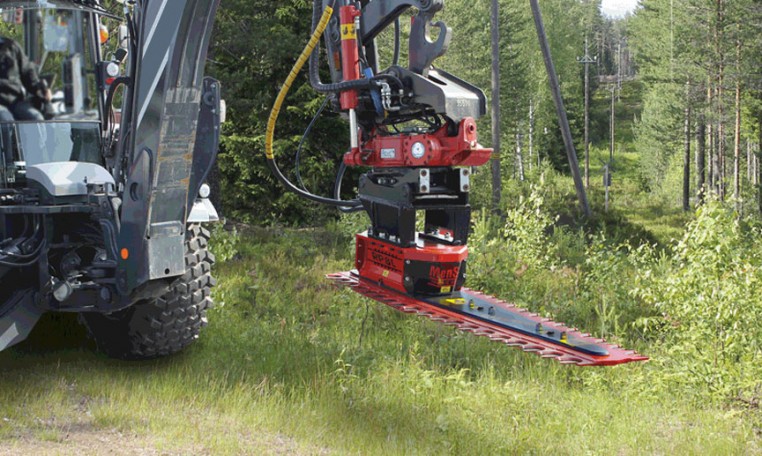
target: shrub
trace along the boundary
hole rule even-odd
[[[747,394],[758,389],[762,375],[761,353],[762,329],[762,257],[760,253],[759,228],[745,227],[731,209],[717,202],[711,202],[698,210],[696,219],[690,223],[683,238],[674,248],[666,267],[649,266],[642,271],[640,283],[633,294],[653,304],[662,312],[665,323],[661,328],[667,358],[661,361],[671,379],[704,397],[719,398]]]

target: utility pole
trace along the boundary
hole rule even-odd
[[[610,120],[610,155],[609,160],[611,161],[613,160],[615,145],[615,98],[616,86],[611,86],[611,97]]]
[[[610,204],[610,188],[612,180],[611,177],[611,162],[607,162],[609,163],[604,163],[603,169],[604,175],[604,182],[603,182],[605,189],[605,212],[608,213]]]
[[[577,157],[566,112],[561,94],[559,81],[552,58],[542,18],[542,16],[538,0],[530,0],[530,5],[532,10],[535,27],[543,56],[551,90],[556,108],[559,123],[567,155],[575,185],[576,192],[582,210],[586,217],[590,218],[592,214],[590,208],[584,183],[580,175]]]
[[[597,62],[597,55],[591,58],[589,54],[588,43],[588,37],[586,33],[585,40],[585,47],[584,56],[577,58],[578,62],[584,64],[584,70],[585,74],[584,79],[584,132],[585,158],[585,187],[589,189],[590,184],[589,167],[590,169],[589,157],[589,101],[590,97],[589,88],[589,64]]]
[[[491,5],[491,34],[492,56],[492,145],[494,152],[491,162],[492,192],[492,210],[494,214],[499,214],[501,210],[502,188],[502,183],[500,157],[501,139],[500,84],[500,65],[499,32],[498,7],[498,0],[492,0]]]
[[[622,83],[621,62],[622,64],[622,37],[619,35],[617,45],[617,101],[619,101],[621,93]]]

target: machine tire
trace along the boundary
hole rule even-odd
[[[143,300],[124,310],[108,315],[91,313],[82,315],[85,325],[100,351],[111,357],[131,360],[149,359],[172,355],[184,349],[198,338],[201,328],[207,325],[206,311],[214,305],[209,292],[216,282],[211,275],[211,267],[215,260],[213,255],[208,249],[209,231],[199,225],[195,224],[188,226],[186,248],[186,272],[171,283],[167,292],[159,298]]]

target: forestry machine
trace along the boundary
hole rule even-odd
[[[45,114],[45,120],[0,123],[0,334],[0,350],[24,340],[43,312],[77,312],[102,351],[119,358],[148,358],[175,353],[196,339],[205,323],[213,281],[209,269],[215,258],[207,251],[208,231],[199,224],[218,219],[204,181],[217,153],[222,110],[218,81],[204,77],[207,50],[218,0],[158,0],[122,1],[118,15],[106,10],[98,0],[0,1],[0,37],[17,42],[37,71],[25,77],[45,81],[52,92],[52,101],[31,93],[27,98]]]
[[[219,0],[115,0],[121,12],[108,11],[100,0],[4,0],[0,2],[0,37],[17,41],[53,95],[51,100],[32,93],[28,98],[45,116],[45,120],[0,122],[0,351],[25,339],[43,312],[77,312],[100,349],[111,356],[133,360],[174,354],[197,338],[210,304],[212,256],[207,249],[209,234],[200,224],[218,220],[205,180],[215,160],[224,113],[218,81],[203,76],[210,36]],[[433,17],[444,7],[444,0],[314,0],[312,36],[277,98],[266,133],[266,160],[275,175],[288,189],[315,202],[336,206],[343,211],[367,211],[371,227],[356,237],[356,270],[328,276],[336,283],[407,313],[415,313],[564,363],[582,365],[613,365],[646,358],[464,287],[471,212],[468,201],[472,168],[487,163],[492,150],[479,146],[475,120],[486,112],[485,96],[478,88],[432,65],[446,51],[452,31]],[[327,103],[349,120],[349,141],[332,198],[314,195],[290,182],[276,165],[273,144],[277,116],[293,81],[308,61],[311,86],[327,96]],[[368,168],[359,181],[358,199],[340,200],[341,180],[348,166]],[[379,33],[393,26],[395,43],[391,66],[381,69],[377,45]],[[401,16],[412,13],[407,66],[400,66]],[[331,81],[323,84],[320,75],[320,38],[324,39]],[[430,28],[438,28],[438,37],[432,41]],[[423,214],[420,233],[416,216]]]

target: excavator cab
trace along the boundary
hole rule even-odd
[[[14,40],[40,80],[40,88],[35,90],[25,86],[26,102],[42,119],[4,119],[0,127],[0,146],[2,150],[2,187],[11,187],[25,183],[26,167],[61,162],[83,162],[103,165],[104,161],[102,152],[104,124],[103,120],[108,87],[105,69],[111,63],[111,71],[119,72],[119,67],[114,68],[114,60],[103,62],[104,51],[119,49],[110,39],[106,20],[118,31],[118,24],[106,10],[85,8],[81,4],[65,1],[27,2],[4,2],[0,10],[0,37],[5,40]],[[50,90],[47,99],[45,90]]]

